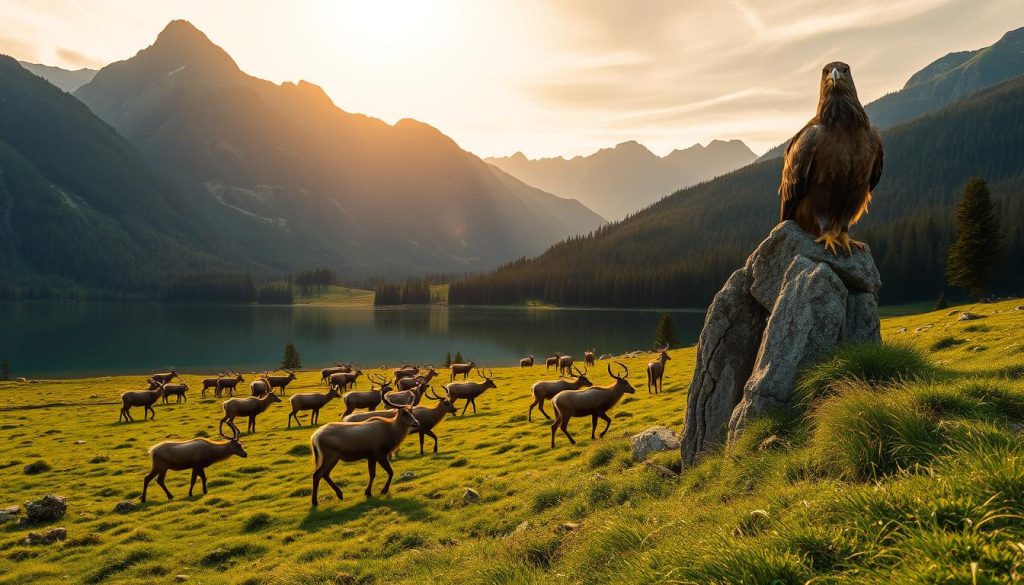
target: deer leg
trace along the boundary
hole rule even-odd
[[[576,445],[576,442],[570,434],[567,429],[567,427],[571,419],[570,417],[566,417],[561,420],[560,427],[562,431],[566,436],[569,440],[572,445]]]
[[[469,400],[467,400],[465,404],[464,408],[461,414],[464,415],[465,415],[467,408],[468,410],[469,404]]]
[[[424,430],[419,432],[420,454],[423,455],[424,453],[424,448],[425,434]],[[435,453],[436,451],[436,439],[435,441]]]
[[[336,458],[326,469],[323,475],[323,477],[326,482],[332,489],[335,493],[339,500],[343,500],[343,493],[341,489],[333,480],[330,476],[331,471],[332,472],[338,461]]]
[[[291,428],[291,422],[292,418],[296,418],[297,421],[297,417],[295,417],[295,411],[292,411],[289,415],[288,417],[287,428]],[[299,426],[301,426],[301,423],[299,423]]]
[[[347,406],[345,411],[343,412],[342,417],[343,417],[347,416],[353,412],[354,408],[349,406]]]
[[[165,492],[169,500],[173,500],[173,495],[169,491],[165,484],[166,469],[158,474],[156,480],[158,484]]]
[[[190,487],[188,492],[188,496],[192,498],[193,494],[194,486],[198,477],[197,468],[193,468],[192,471],[190,481]]]
[[[544,409],[544,400],[542,397],[538,402],[538,408],[540,412],[544,415],[547,420],[552,420],[552,417],[548,415],[548,414]]]
[[[369,481],[364,493],[367,498],[371,497],[372,493],[372,486],[375,478],[377,461],[372,457],[367,460],[368,461],[368,465]]]
[[[140,499],[140,501],[144,503],[146,500],[146,496],[148,488],[149,482],[153,479],[158,475],[158,471],[154,468],[145,476],[144,481],[144,485]]]
[[[248,421],[247,430],[248,433],[254,433],[255,431],[255,416],[250,416]]]
[[[154,420],[155,418],[155,411],[150,404],[145,407],[144,416],[144,420],[146,420],[146,412],[150,413],[150,420]]]
[[[429,430],[424,433],[433,439],[434,443],[433,450],[434,454],[438,452],[438,438],[434,432]],[[421,452],[422,455],[422,449]]]
[[[604,437],[608,430],[612,421],[610,417],[608,417],[606,413],[601,413],[603,414],[596,415],[606,422],[606,426],[604,430],[600,433],[599,437],[602,438]]]
[[[559,420],[556,418],[551,424],[550,429],[551,427],[551,448],[554,448],[555,444],[555,438],[558,426],[559,426]]]
[[[475,404],[475,397],[471,399],[470,402],[472,404],[474,412],[474,415],[477,411],[477,408]]]
[[[592,440],[595,439],[595,434],[597,423],[598,417],[599,416],[595,414],[593,415],[592,416]]]
[[[387,456],[380,458],[379,462],[380,466],[387,472],[388,476],[387,480],[381,492],[382,496],[388,494],[389,490],[393,477],[393,470]]]

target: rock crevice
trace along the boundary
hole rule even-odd
[[[698,344],[696,368],[689,392],[681,447],[684,464],[692,464],[699,454],[738,437],[750,418],[790,404],[798,368],[842,342],[880,342],[880,330],[877,306],[880,276],[868,249],[856,251],[849,257],[829,255],[792,221],[780,223],[749,257],[744,266],[733,273],[711,303]]]

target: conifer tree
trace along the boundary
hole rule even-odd
[[[0,363],[0,379],[5,380],[9,380],[11,373],[11,367],[9,362],[5,357]]]
[[[996,208],[988,188],[987,182],[979,178],[974,178],[967,185],[957,207],[956,216],[956,239],[948,252],[946,266],[946,276],[950,285],[964,288],[979,300],[983,300],[993,273],[1002,255],[1002,240]]]
[[[292,342],[288,342],[285,347],[282,361],[280,367],[283,370],[296,370],[302,367],[301,357]]]
[[[666,345],[673,346],[678,344],[676,328],[674,321],[669,313],[663,312],[660,317],[656,330],[655,343],[658,346]]]
[[[447,351],[444,363],[444,367],[450,367],[450,366],[452,362],[452,355],[450,351]]]
[[[463,357],[460,351],[457,351],[453,363],[463,363]]]

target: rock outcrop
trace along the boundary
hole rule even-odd
[[[632,436],[630,440],[632,461],[636,462],[644,460],[652,453],[679,449],[680,443],[679,436],[672,430],[663,426],[655,426]]]
[[[857,250],[849,257],[832,255],[792,221],[780,223],[716,295],[709,310],[698,343],[696,368],[689,392],[682,441],[683,462],[690,465],[701,452],[739,436],[748,419],[770,410],[787,406],[791,400],[798,368],[842,342],[880,342],[880,327],[877,306],[880,277],[869,250]]]

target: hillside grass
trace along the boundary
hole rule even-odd
[[[309,295],[303,295],[301,287],[293,287],[293,304],[318,305],[348,307],[373,307],[374,299],[374,291],[352,288],[335,285],[326,286],[312,287]]]
[[[1024,576],[1024,381],[1024,313],[1016,300],[884,320],[882,349],[846,348],[810,367],[802,379],[799,408],[753,421],[730,454],[715,453],[680,474],[678,452],[661,453],[644,465],[631,462],[627,436],[656,424],[681,428],[695,349],[672,350],[664,394],[649,397],[641,381],[645,357],[625,360],[638,391],[614,408],[612,428],[604,439],[592,441],[581,418],[569,427],[580,443],[573,448],[561,435],[551,451],[549,426],[536,412],[533,423],[526,422],[530,383],[550,377],[542,369],[495,368],[497,387],[478,400],[479,412],[445,420],[439,430],[440,453],[420,456],[415,438],[406,441],[393,463],[397,477],[389,497],[376,496],[384,480],[379,472],[373,499],[361,495],[367,479],[365,463],[341,464],[333,473],[347,496],[340,502],[325,488],[317,511],[310,511],[310,427],[285,429],[287,406],[275,404],[260,419],[257,434],[242,437],[250,457],[231,459],[208,469],[210,494],[187,498],[188,471],[168,474],[171,502],[152,484],[149,502],[126,514],[113,511],[117,502],[137,497],[149,465],[146,448],[162,440],[216,434],[219,401],[198,398],[198,377],[186,377],[193,389],[188,404],[157,405],[154,421],[117,424],[117,393],[142,386],[140,377],[97,378],[32,384],[0,383],[0,440],[7,447],[0,459],[1,506],[55,493],[68,497],[67,542],[48,546],[23,544],[27,529],[10,522],[0,525],[0,584],[35,582],[132,583],[169,582],[178,574],[201,583],[645,583],[964,582],[1011,582]],[[288,392],[319,390],[317,373],[303,371]],[[609,381],[603,361],[590,371],[595,384]],[[341,404],[335,401],[322,412],[322,421],[336,420]],[[983,315],[982,320],[956,321],[961,309]],[[27,475],[23,467],[41,461],[50,467]],[[968,340],[960,344],[938,343],[949,337]],[[467,487],[477,491],[479,499],[463,497]]]

